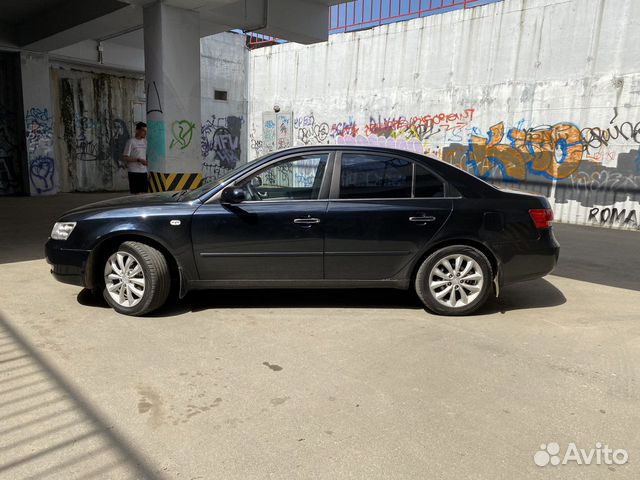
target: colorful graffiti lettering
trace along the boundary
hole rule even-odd
[[[340,137],[355,137],[359,134],[359,129],[355,121],[351,118],[345,122],[341,122],[332,124],[330,132],[331,137],[335,138]]]
[[[596,199],[599,205],[612,205],[616,202],[640,200],[640,149],[621,153],[622,141],[636,146],[639,135],[632,121],[616,122],[615,112],[608,129],[581,129],[573,123],[564,121],[553,124],[529,125],[524,117],[508,128],[505,122],[497,122],[485,132],[473,125],[478,115],[476,109],[468,108],[459,113],[413,116],[369,116],[369,121],[360,127],[355,117],[333,123],[321,122],[313,112],[295,117],[294,125],[296,143],[303,145],[331,143],[342,145],[360,145],[386,147],[424,154],[440,159],[500,186],[506,185],[547,196],[556,204],[574,201],[585,207],[592,208]],[[263,140],[253,136],[251,145],[255,150]]]
[[[505,137],[504,123],[500,122],[489,129],[486,137],[475,134],[471,135],[468,148],[461,147],[457,145],[444,148],[443,160],[455,164],[461,164],[461,156],[465,156],[465,163],[470,166],[475,174],[482,178],[492,177],[497,170],[504,179],[521,181],[525,180],[527,172],[552,178],[563,179],[569,177],[579,168],[584,149],[581,133],[577,127],[568,123],[561,123],[551,126],[545,126],[526,129],[511,128],[506,135],[509,143],[502,143]]]

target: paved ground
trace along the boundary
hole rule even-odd
[[[295,292],[199,292],[149,318],[121,317],[77,288],[52,281],[42,257],[42,244],[57,213],[103,195],[65,195],[49,199],[0,199],[0,360],[0,478],[155,478],[159,479],[346,478],[467,478],[486,479],[557,478],[637,478],[640,473],[640,272],[638,250],[639,234],[559,225],[556,231],[564,249],[556,275],[505,289],[503,297],[472,318],[447,318],[428,315],[411,294],[400,292]],[[563,450],[571,441],[588,451],[598,442],[629,451],[628,465],[574,465],[537,467],[532,460],[541,443],[558,442]]]

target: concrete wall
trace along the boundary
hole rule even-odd
[[[51,99],[51,92],[49,78],[49,56],[22,52],[21,57],[21,70],[23,109],[25,118],[27,159],[26,164],[29,181],[29,194],[34,195],[48,195],[57,193],[59,186],[59,173],[56,169],[53,128],[54,124]]]
[[[365,31],[330,36],[329,42],[310,46],[287,44],[252,51],[250,58],[248,144],[251,159],[273,148],[270,119],[274,105],[293,113],[293,142],[298,145],[330,143],[385,145],[431,154],[498,184],[546,195],[552,202],[557,218],[565,222],[601,225],[615,228],[640,229],[640,70],[640,3],[636,0],[508,0],[498,3],[384,26]]]
[[[136,55],[128,56],[128,49],[115,50],[105,47],[105,66],[90,60],[95,51],[83,43],[51,56],[21,53],[24,110],[27,130],[26,137],[30,191],[32,195],[74,191],[122,191],[128,189],[126,166],[122,160],[123,143],[133,134],[134,122],[146,120],[144,66]],[[198,145],[191,160],[201,169],[205,181],[219,177],[247,160],[247,136],[246,129],[247,107],[247,67],[248,55],[244,36],[231,33],[223,33],[201,39],[200,43],[201,97],[201,137],[193,134],[193,145]],[[214,100],[214,90],[227,91],[227,100]],[[114,66],[130,67],[134,71],[116,70]],[[108,56],[117,51],[121,52],[119,56]],[[106,68],[107,59],[112,68]]]
[[[61,191],[122,191],[128,189],[127,168],[122,156],[126,142],[133,133],[135,121],[142,120],[141,115],[144,108],[144,80],[140,77],[136,77],[68,68],[57,67],[51,69],[51,79],[56,166]]]
[[[201,145],[203,176],[205,181],[219,177],[247,160],[247,151],[245,147],[247,142],[246,124],[247,114],[247,65],[249,54],[245,44],[246,36],[230,33],[222,33],[201,39],[201,64],[202,126]],[[216,90],[227,92],[227,100],[215,100],[214,95]]]

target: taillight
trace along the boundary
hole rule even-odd
[[[529,212],[530,216],[533,221],[536,228],[540,230],[550,228],[553,220],[553,213],[552,209],[530,209]]]

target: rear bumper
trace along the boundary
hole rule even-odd
[[[62,248],[63,242],[50,239],[45,245],[45,256],[47,261],[51,266],[51,273],[56,280],[65,283],[84,287],[86,286],[85,275],[87,263],[90,254],[89,250],[68,249]]]
[[[554,236],[552,228],[548,229],[542,230],[538,239],[515,245],[504,245],[500,248],[501,266],[501,278],[500,283],[503,285],[540,278],[552,272],[558,262],[560,246]]]

